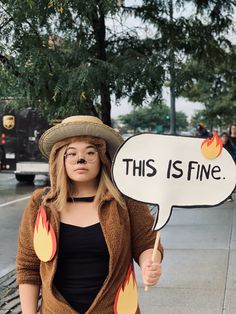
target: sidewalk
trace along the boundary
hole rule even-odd
[[[136,266],[136,275],[139,287],[139,299],[142,314],[236,314],[236,210],[235,201],[232,202],[226,202],[218,207],[186,209],[178,208],[174,209],[170,221],[167,225],[161,232],[161,236],[162,242],[165,248],[165,255],[163,263],[163,274],[158,285],[145,292],[142,283],[140,273]],[[0,314],[13,313],[20,313],[17,304],[16,288],[14,282],[15,276],[13,272],[0,279]],[[11,308],[11,304],[14,304],[15,309]]]
[[[226,202],[218,207],[206,208],[184,209],[174,209],[169,222],[161,232],[161,236],[162,242],[165,248],[165,254],[162,266],[163,268],[163,274],[158,285],[146,292],[141,288],[139,289],[142,314],[236,314],[236,308],[236,209],[235,200],[232,202]],[[138,272],[137,274],[139,285],[141,287],[141,279]]]

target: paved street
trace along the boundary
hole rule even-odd
[[[18,228],[23,211],[33,190],[39,186],[45,184],[41,177],[35,181],[35,185],[23,184],[17,183],[17,182],[12,174],[6,174],[0,173],[0,240],[0,277],[6,273],[10,269],[15,266],[15,258],[17,246],[17,242]]]
[[[138,267],[136,272],[139,288],[140,303],[142,314],[236,314],[236,209],[235,202],[226,202],[220,206],[209,208],[194,208],[190,209],[174,208],[169,224],[161,232],[162,242],[165,248],[165,255],[163,263],[163,273],[159,285],[144,292]],[[1,189],[0,222],[0,276],[14,268],[16,248],[17,229],[22,212],[27,200],[22,200],[3,206],[2,196],[6,202],[25,197],[36,187],[24,187],[27,193],[19,195],[3,195]]]

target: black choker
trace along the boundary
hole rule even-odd
[[[67,202],[93,202],[95,197],[96,196],[92,196],[90,197],[73,197],[75,198],[71,197],[67,198]]]

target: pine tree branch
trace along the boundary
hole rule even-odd
[[[13,65],[7,57],[1,54],[0,55],[0,61],[7,69],[8,70],[16,77],[19,78],[23,78],[25,80],[24,76],[19,72],[17,68]],[[27,81],[31,86],[35,86],[34,85],[33,81],[28,78]]]

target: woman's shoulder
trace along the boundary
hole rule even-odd
[[[34,191],[31,196],[26,207],[25,208],[22,217],[22,222],[24,225],[28,225],[29,229],[31,225],[35,221],[40,205],[40,199],[42,194],[44,190],[43,188],[39,188]]]
[[[42,196],[45,190],[45,188],[37,188],[32,194],[25,210],[25,214],[35,214],[38,210],[39,207],[42,202]]]

